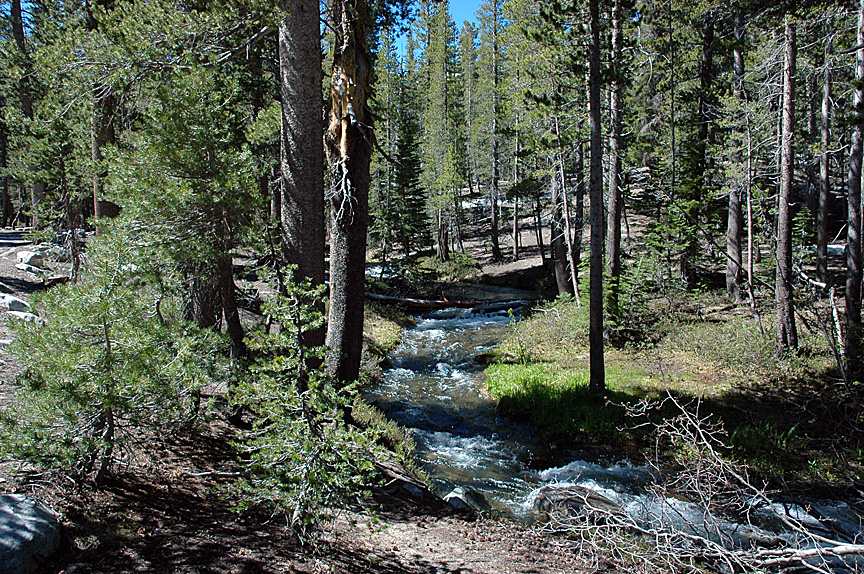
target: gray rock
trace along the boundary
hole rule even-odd
[[[17,254],[16,259],[19,264],[29,265],[36,267],[44,267],[44,254],[36,251],[19,251]]]
[[[533,505],[535,510],[548,515],[560,514],[578,516],[588,510],[613,514],[622,514],[622,510],[619,504],[603,495],[588,488],[577,485],[548,485],[539,489],[534,500]]]
[[[458,511],[477,511],[481,512],[490,510],[491,508],[485,497],[480,493],[471,489],[466,489],[462,487],[456,487],[443,498],[450,507]]]
[[[23,263],[17,263],[16,268],[22,271],[38,276],[44,276],[47,272],[47,270],[28,264]]]
[[[30,312],[30,306],[26,301],[9,294],[0,294],[0,309],[9,311]]]
[[[61,525],[56,515],[40,502],[24,495],[8,494],[0,496],[0,574],[30,574],[35,572],[55,555],[59,551],[61,544]]]
[[[41,325],[44,324],[44,320],[38,316],[32,313],[26,312],[14,311],[10,311],[6,314],[18,320],[29,322],[33,322]]]

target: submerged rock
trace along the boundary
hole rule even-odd
[[[61,544],[61,525],[56,515],[41,502],[23,495],[9,494],[0,496],[0,574],[31,574],[47,563],[59,551]]]

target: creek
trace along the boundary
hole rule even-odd
[[[483,309],[445,309],[417,317],[415,326],[406,330],[401,344],[392,355],[382,383],[367,391],[367,398],[388,416],[412,432],[416,443],[416,455],[431,479],[433,488],[443,496],[451,492],[470,493],[493,511],[526,521],[534,520],[537,497],[544,490],[576,486],[600,494],[645,525],[660,521],[701,536],[707,534],[737,548],[775,540],[804,546],[808,543],[783,530],[780,516],[793,517],[821,534],[852,543],[862,537],[861,518],[852,506],[842,501],[792,500],[761,508],[753,514],[758,520],[745,523],[716,519],[706,526],[707,510],[689,502],[656,496],[647,489],[655,478],[648,468],[624,459],[617,461],[584,460],[573,454],[570,458],[540,440],[530,427],[498,415],[494,401],[484,392],[482,357],[492,351],[520,316],[520,308],[508,309],[500,306]]]

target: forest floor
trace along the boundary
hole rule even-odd
[[[232,443],[236,431],[215,415],[171,436],[140,436],[113,478],[98,489],[79,487],[57,475],[19,474],[16,464],[0,461],[0,493],[22,492],[43,500],[61,516],[68,544],[55,563],[44,568],[46,573],[105,573],[146,572],[195,574],[216,573],[428,574],[439,573],[487,574],[573,573],[590,569],[568,541],[549,537],[511,521],[460,514],[438,504],[418,503],[377,488],[373,500],[344,511],[310,544],[300,545],[277,517],[257,511],[237,512],[231,490],[239,469]],[[28,301],[44,287],[40,280],[15,268],[15,252],[28,244],[23,234],[0,230],[0,282],[11,294]],[[8,349],[10,316],[0,312],[0,407],[13,400],[15,379],[20,370]],[[373,306],[369,315],[371,336],[383,349],[393,345],[401,327],[385,312],[377,312]],[[470,293],[483,296],[485,289],[463,287]]]

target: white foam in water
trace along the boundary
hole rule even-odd
[[[552,468],[539,472],[539,478],[546,482],[576,482],[582,479],[598,479],[608,482],[619,483],[624,487],[641,486],[651,479],[651,474],[646,466],[637,466],[625,461],[608,467],[582,460],[576,460],[562,467]]]
[[[512,453],[508,453],[499,441],[478,435],[464,437],[441,431],[433,432],[418,429],[414,431],[416,440],[437,456],[446,459],[447,464],[464,469],[477,468],[488,465],[491,459],[513,461],[517,458]]]

